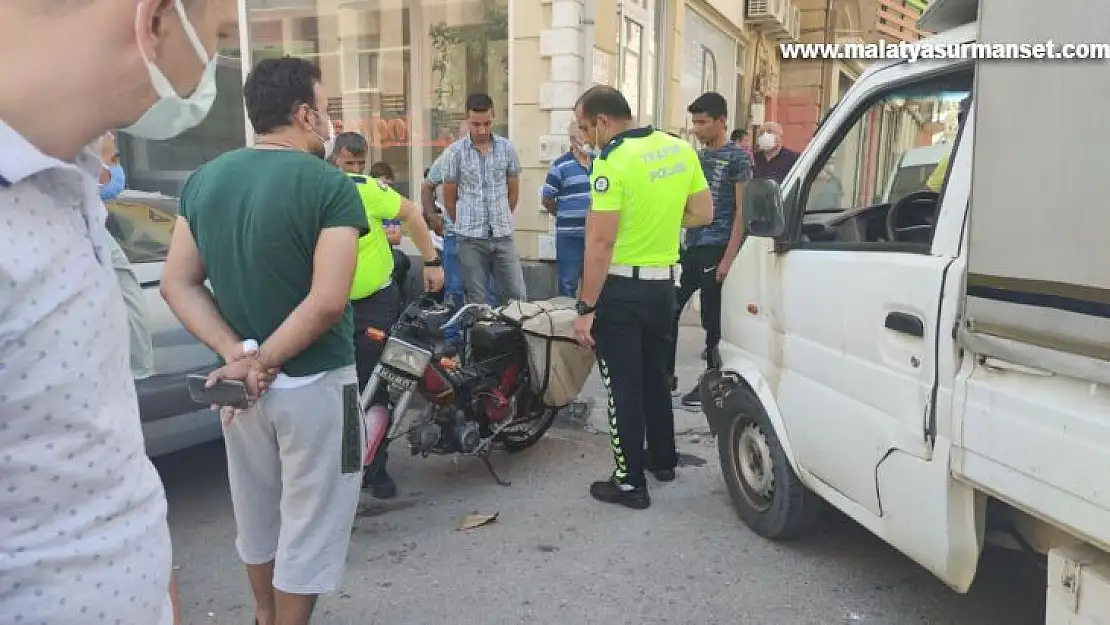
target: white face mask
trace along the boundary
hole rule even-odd
[[[767,151],[774,149],[776,142],[776,136],[770,133],[762,133],[757,140],[757,145],[760,150]]]
[[[217,90],[215,75],[217,63],[215,55],[209,57],[193,26],[188,18],[180,0],[174,0],[174,5],[182,24],[184,32],[205,67],[197,87],[191,95],[184,98],[179,95],[161,70],[141,51],[153,87],[159,98],[152,107],[143,114],[138,121],[122,130],[136,137],[153,140],[163,140],[173,138],[198,125],[206,118],[216,98]],[[136,31],[140,27],[138,13],[136,19]]]
[[[333,154],[336,137],[336,131],[333,123],[329,118],[327,121],[330,135],[326,138],[322,136],[314,130],[311,131],[321,143],[323,151],[322,157],[319,153],[312,152],[317,156],[325,160],[329,160]],[[320,113],[313,111],[315,115],[322,117]]]
[[[328,121],[329,133],[329,137],[324,141],[325,155],[325,159],[329,159],[333,155],[336,138],[336,130],[333,122],[329,119]]]

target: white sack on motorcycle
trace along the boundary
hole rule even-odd
[[[594,366],[596,360],[594,352],[579,345],[574,337],[573,325],[577,315],[576,309],[557,300],[533,302],[512,301],[498,312],[507,321],[519,326],[525,334],[528,349],[532,383],[533,388],[548,407],[561,407],[568,405],[576,399],[584,386]]]

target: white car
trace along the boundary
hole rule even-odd
[[[106,202],[109,213],[109,230],[119,243],[133,266],[144,294],[154,354],[155,375],[135,381],[148,456],[155,457],[220,438],[222,430],[216,413],[192,401],[188,394],[186,376],[190,373],[205,373],[217,367],[218,357],[184,329],[165,303],[159,292],[161,274],[177,213],[178,199],[162,195],[126,190],[119,199]]]

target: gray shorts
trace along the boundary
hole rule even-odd
[[[239,415],[225,430],[231,497],[238,531],[236,544],[240,557],[248,566],[274,562],[274,588],[290,594],[315,595],[335,591],[342,582],[348,546],[360,493],[365,432],[357,400],[357,381],[354,365],[334,370],[307,385],[288,389],[270,389],[253,408]]]

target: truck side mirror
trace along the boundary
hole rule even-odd
[[[772,238],[781,235],[785,229],[785,223],[781,195],[779,186],[774,180],[764,179],[753,179],[744,185],[742,205],[745,219],[746,233],[751,236]]]

